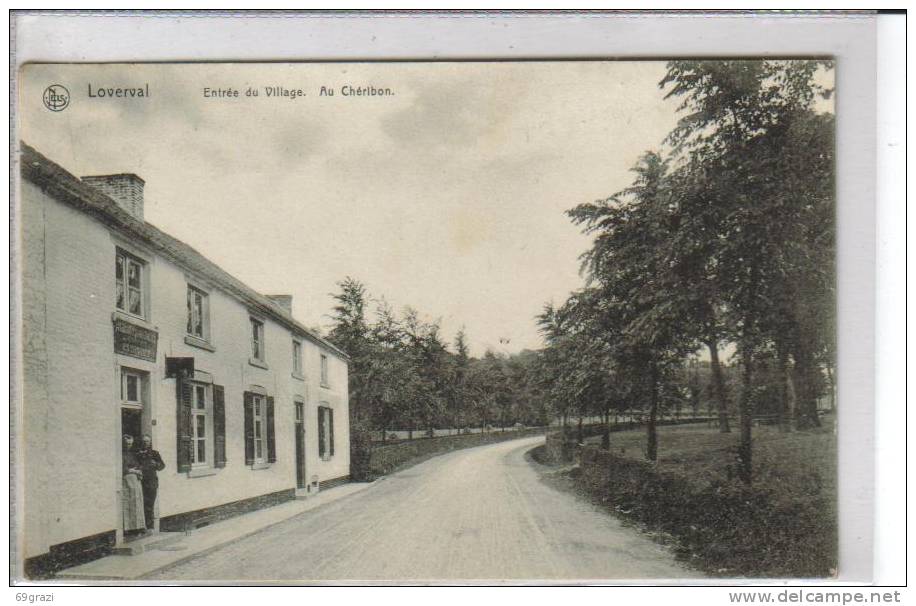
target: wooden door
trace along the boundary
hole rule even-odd
[[[296,484],[297,488],[302,489],[306,487],[305,452],[304,404],[302,402],[295,402],[295,422],[294,427],[295,433],[296,461]]]

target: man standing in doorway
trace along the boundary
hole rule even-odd
[[[144,433],[142,443],[136,453],[142,472],[141,482],[143,490],[144,511],[147,530],[152,530],[154,526],[155,505],[158,491],[158,472],[164,469],[165,465],[158,451],[152,449],[152,440],[150,435]]]

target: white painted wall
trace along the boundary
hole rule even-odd
[[[25,182],[22,189],[24,260],[24,309],[32,308],[24,317],[24,335],[40,330],[40,324],[32,320],[43,315],[46,371],[35,365],[36,360],[25,357],[23,404],[25,410],[23,434],[26,455],[24,459],[26,558],[46,551],[49,545],[110,530],[116,517],[116,466],[121,465],[111,438],[118,430],[119,420],[112,377],[114,360],[111,315],[114,297],[112,244],[106,229],[87,216],[46,197],[39,189]],[[35,309],[41,302],[34,299],[39,291],[44,293],[43,309]]]
[[[25,558],[47,552],[49,546],[117,528],[119,523],[120,453],[120,365],[150,372],[150,409],[154,447],[160,451],[167,468],[160,473],[159,510],[163,517],[295,487],[294,395],[305,399],[307,476],[317,475],[323,481],[349,474],[347,364],[328,350],[330,389],[320,387],[320,346],[302,337],[304,380],[292,377],[291,331],[268,319],[265,323],[266,370],[250,364],[249,315],[247,307],[214,288],[209,288],[212,353],[185,343],[187,272],[134,243],[123,241],[96,220],[43,194],[36,186],[24,181],[22,191],[23,248],[24,370],[23,443],[25,510]],[[196,368],[211,374],[215,383],[225,387],[227,465],[212,476],[194,477],[176,471],[176,380],[163,377],[165,356],[194,356]],[[148,324],[159,332],[156,364],[114,353],[112,315],[115,310],[113,265],[116,245],[125,248],[148,261],[150,297]],[[244,465],[243,394],[252,384],[262,386],[275,400],[277,462],[264,470]],[[322,401],[335,408],[335,455],[331,461],[318,460],[317,408]],[[199,285],[207,285],[202,276],[189,276]]]

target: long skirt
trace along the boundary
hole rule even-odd
[[[122,500],[123,530],[128,531],[141,529],[145,529],[144,504],[142,486],[138,477],[134,474],[126,474],[123,480]]]

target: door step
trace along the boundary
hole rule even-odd
[[[184,534],[179,532],[156,532],[149,535],[116,545],[111,552],[115,555],[138,555],[147,551],[164,548],[180,541]]]

